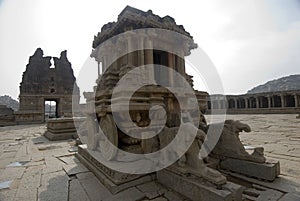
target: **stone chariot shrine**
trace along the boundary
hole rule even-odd
[[[155,181],[190,200],[197,201],[232,201],[247,200],[242,197],[244,188],[243,184],[252,185],[249,181],[242,182],[241,177],[254,178],[270,182],[274,181],[280,172],[279,162],[265,159],[263,147],[244,147],[239,138],[239,132],[251,132],[250,126],[234,120],[227,120],[223,123],[208,124],[203,114],[207,108],[206,100],[208,93],[194,90],[192,76],[186,74],[185,57],[193,53],[193,49],[197,48],[192,36],[170,16],[161,17],[153,14],[151,10],[146,12],[127,6],[119,15],[117,21],[105,24],[94,38],[91,56],[98,64],[99,75],[93,92],[84,93],[87,102],[86,121],[77,127],[78,134],[82,143],[79,147],[77,158],[96,175],[101,182],[111,193],[116,194],[131,187],[151,181]],[[199,152],[215,132],[219,132],[219,136],[213,149],[204,157],[200,157]],[[57,62],[64,62],[66,59],[63,53],[61,57]],[[38,49],[33,57],[41,57],[41,53]],[[21,96],[21,100],[26,101],[28,96]],[[29,98],[36,101],[44,99]]]

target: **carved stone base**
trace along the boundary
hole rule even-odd
[[[193,175],[187,176],[179,175],[169,169],[165,169],[157,172],[157,176],[158,182],[175,191],[194,201],[212,201],[210,200],[217,201],[237,201],[242,200],[243,187],[239,185],[229,182],[221,186],[221,189],[217,189],[217,187],[209,182],[206,181],[198,177],[192,176]]]
[[[76,138],[77,134],[76,132],[72,132],[60,133],[53,133],[49,131],[46,131],[44,134],[44,135],[48,140],[52,141],[65,140],[69,139]]]
[[[278,161],[268,161],[265,163],[257,163],[249,161],[242,160],[236,159],[228,158],[221,161],[220,164],[221,169],[223,169],[242,174],[248,176],[266,180],[271,181],[275,180],[275,179],[280,173],[280,165]]]
[[[76,156],[88,169],[94,173],[101,182],[112,194],[116,194],[117,193],[133,186],[154,180],[155,180],[155,174],[143,175],[138,175],[122,173],[111,169],[105,166],[98,161],[90,154],[89,153],[86,148],[86,145],[79,145],[78,148],[78,152]]]

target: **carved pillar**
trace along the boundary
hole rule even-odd
[[[153,46],[152,41],[148,38],[145,43],[145,64],[151,65],[153,67],[154,60],[153,57]],[[154,78],[154,71],[149,68],[149,81],[153,83],[155,83]]]
[[[175,69],[174,56],[172,53],[168,53],[168,67],[174,70]],[[174,84],[174,80],[172,71],[169,71],[169,76],[168,74],[169,78],[169,82],[170,86],[173,86]]]
[[[133,52],[132,43],[132,39],[129,35],[128,37],[127,44],[127,53],[128,51],[127,58],[127,62],[128,66],[133,66],[133,55],[132,50]]]
[[[221,100],[217,100],[217,105],[218,109],[222,109],[221,104]]]
[[[269,96],[267,96],[268,102],[268,108],[271,108],[271,97]]]
[[[179,63],[175,65],[178,65],[178,71],[181,75],[185,76],[185,66],[184,53],[182,50],[177,60],[178,62]]]
[[[294,97],[295,103],[295,107],[299,107],[297,94],[295,94]]]
[[[101,73],[100,70],[101,72],[100,67],[100,62],[98,60],[97,65],[98,63],[98,69],[97,67],[98,73],[98,77],[99,77]]]
[[[232,99],[234,100],[234,108],[237,109],[237,102],[236,98]]]
[[[103,56],[102,59],[102,72],[106,72],[105,71],[107,67],[107,60],[106,56]]]
[[[138,66],[140,66],[144,65],[144,37],[140,37],[138,43],[138,50],[139,48],[138,55]]]
[[[281,101],[281,107],[285,107],[285,104],[284,95],[280,95]]]
[[[248,99],[247,98],[243,99],[245,100],[245,108],[247,109],[249,107],[248,104]]]
[[[255,97],[256,103],[256,108],[259,108],[259,97]]]

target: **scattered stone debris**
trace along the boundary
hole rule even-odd
[[[13,146],[21,144],[17,142],[16,142],[14,143],[9,143],[8,146]]]
[[[77,152],[78,151],[78,147],[76,146],[74,146],[69,149],[67,150],[70,152]]]
[[[15,162],[11,163],[8,165],[6,166],[9,167],[19,167],[23,166],[30,161],[22,161],[20,162]]]
[[[19,141],[22,140],[22,137],[17,137],[16,136],[15,141]]]
[[[51,149],[62,148],[61,146],[47,145],[40,145],[42,146],[38,146],[38,150],[41,151],[47,150]]]
[[[0,182],[0,190],[3,189],[9,188],[12,182],[12,180],[10,180],[8,181]]]

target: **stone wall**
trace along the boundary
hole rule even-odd
[[[8,107],[4,105],[0,105],[0,126],[6,126],[13,125],[15,124],[15,120],[14,111],[12,108],[8,108]]]

